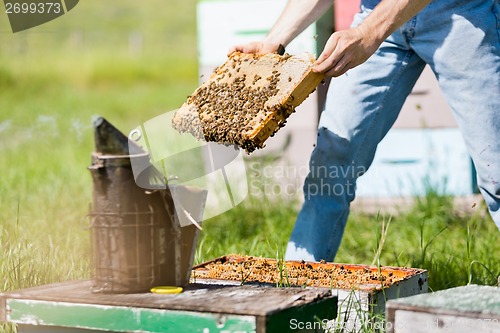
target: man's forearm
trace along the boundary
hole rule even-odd
[[[320,17],[332,4],[332,0],[289,0],[283,12],[270,31],[264,41],[273,44],[281,44],[285,46],[289,43],[306,28]]]
[[[365,34],[370,36],[381,43],[385,39],[406,22],[414,16],[433,0],[382,0],[379,5],[377,5],[373,11],[358,28]]]
[[[335,32],[328,40],[323,51],[319,57],[315,65],[314,70],[318,72],[322,72],[332,76],[338,76],[366,61],[377,49],[386,38],[431,2],[433,0],[382,0],[364,20],[360,25],[354,28]]]

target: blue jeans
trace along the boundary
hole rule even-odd
[[[287,247],[285,259],[317,261],[321,259],[333,260],[340,244],[348,216],[350,203],[355,197],[356,179],[368,169],[373,159],[378,144],[393,125],[407,97],[426,64],[430,65],[454,114],[476,168],[479,186],[495,223],[500,226],[500,0],[435,0],[389,37],[380,47],[378,51],[363,64],[332,80],[329,90],[325,109],[320,120],[317,143],[310,160],[310,170],[304,185],[304,203]],[[356,16],[352,25],[358,25],[371,11],[363,7]]]

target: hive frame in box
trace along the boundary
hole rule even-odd
[[[370,274],[377,273],[387,274],[392,273],[395,277],[396,282],[384,287],[380,284],[375,283],[353,286],[349,288],[336,288],[314,285],[314,287],[331,288],[332,294],[338,296],[338,316],[336,321],[330,323],[330,327],[338,329],[340,325],[348,331],[361,328],[363,324],[383,326],[381,319],[385,312],[386,301],[390,300],[424,293],[428,292],[428,274],[426,270],[421,269],[384,266],[379,267],[375,266],[333,263],[312,263],[293,261],[286,261],[286,267],[296,267],[300,265],[309,265],[314,269],[343,267],[346,271],[366,271]],[[275,259],[257,258],[235,255],[227,255],[199,264],[193,268],[191,282],[212,284],[235,285],[241,284],[276,285],[264,277],[260,280],[251,281],[247,279],[242,280],[216,279],[206,278],[208,265],[217,263],[231,261],[240,262],[255,259],[264,259],[271,265],[278,265]]]

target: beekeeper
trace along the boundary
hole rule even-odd
[[[326,105],[320,119],[317,143],[310,160],[310,170],[304,185],[304,204],[299,214],[286,251],[286,259],[305,260],[333,260],[340,244],[348,216],[350,203],[354,199],[356,179],[369,169],[378,144],[394,123],[407,97],[426,64],[430,65],[453,112],[477,171],[479,187],[495,223],[500,226],[500,0],[361,0],[361,11],[355,17],[350,29],[336,32],[329,38],[313,69],[334,77],[330,85]],[[280,44],[286,45],[308,26],[320,17],[331,5],[331,0],[289,0],[284,11],[264,40],[236,46],[231,49],[249,53],[275,52]]]

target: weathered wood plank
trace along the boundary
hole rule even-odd
[[[387,317],[387,332],[441,332],[445,331],[462,332],[478,331],[485,332],[500,332],[500,287],[469,285],[422,295],[417,295],[388,302],[386,307]]]
[[[85,329],[79,328],[58,327],[52,326],[45,327],[29,325],[17,325],[17,332],[20,333],[89,333],[89,331]],[[111,333],[108,331],[96,330],[92,330],[91,333]]]
[[[8,299],[7,302],[10,313],[7,317],[13,323],[43,327],[61,327],[78,328],[90,330],[104,330],[114,332],[176,333],[183,332],[233,332],[240,331],[253,333],[256,329],[256,318],[252,316],[209,313],[201,313],[190,311],[164,310],[142,308],[71,303],[43,301]]]
[[[45,286],[26,289],[0,295],[1,299],[25,299],[45,301],[137,307],[163,309],[227,313],[235,314],[266,315],[291,306],[299,306],[315,300],[332,296],[328,289],[300,288],[261,288],[254,286],[235,286],[192,284],[182,293],[177,295],[166,295],[147,293],[125,294],[104,294],[91,292],[91,281],[85,280],[81,281],[60,283]]]
[[[328,289],[300,288],[282,288],[253,286],[209,285],[190,285],[183,293],[176,295],[164,295],[148,293],[126,294],[104,294],[91,292],[91,281],[78,281],[54,284],[1,294],[0,298],[5,304],[3,311],[7,320],[22,325],[29,330],[31,325],[44,329],[52,327],[66,327],[79,333],[88,330],[119,332],[138,331],[152,333],[184,332],[219,333],[252,332],[256,333],[277,332],[296,332],[291,325],[291,321],[312,323],[318,318],[332,321],[337,315],[337,299]]]
[[[5,298],[1,297],[1,293],[0,296],[0,323],[6,321],[6,302]]]
[[[474,332],[489,333],[496,333],[500,332],[500,321],[487,318],[473,318],[447,314],[443,314],[397,310],[395,314],[395,321],[394,325],[388,324],[387,328],[391,328],[395,333],[439,333],[443,332],[466,333]]]
[[[480,314],[500,316],[500,288],[489,286],[467,285],[469,286],[458,287],[427,294],[413,296],[392,301],[387,306],[391,308],[399,308],[404,305],[409,309],[413,308],[432,309],[446,311],[458,314],[464,313],[482,315]]]

